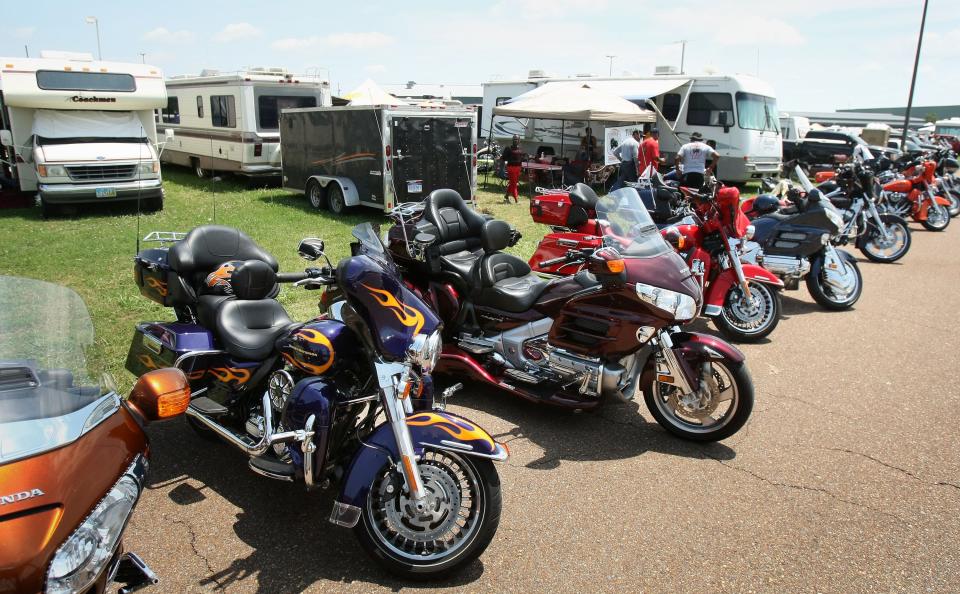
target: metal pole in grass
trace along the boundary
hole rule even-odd
[[[218,185],[221,181],[222,178],[219,176],[214,176],[211,180],[212,185],[213,189],[213,221],[214,225],[217,221],[216,214],[217,199],[218,189]]]
[[[900,146],[901,151],[905,151],[905,147],[906,143],[914,93],[922,42],[926,16],[927,12],[928,0],[924,0],[922,15],[912,76],[907,106],[906,108]]]

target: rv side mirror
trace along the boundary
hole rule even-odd
[[[323,254],[325,245],[323,240],[318,238],[305,238],[300,243],[298,247],[298,252],[301,257],[309,261],[313,261],[319,259]]]
[[[167,128],[164,130],[164,134],[166,141],[170,141],[173,140],[175,131],[171,128]]]
[[[7,147],[13,146],[13,140],[12,135],[10,130],[0,130],[0,145]]]
[[[718,121],[719,125],[723,127],[725,133],[729,132],[730,126],[728,118],[728,112],[724,111],[720,111],[718,115]]]

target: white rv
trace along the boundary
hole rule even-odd
[[[938,134],[954,136],[955,137],[960,137],[960,118],[955,117],[936,121],[934,129],[934,133]]]
[[[225,171],[248,176],[262,176],[279,175],[281,171],[279,122],[281,111],[285,109],[331,106],[331,98],[328,81],[291,75],[283,68],[255,68],[245,72],[227,74],[206,70],[198,76],[177,76],[167,80],[168,103],[159,115],[158,128],[169,136],[162,155],[164,162],[190,167],[201,177],[212,171]]]
[[[781,138],[775,93],[770,84],[749,75],[691,75],[669,74],[646,77],[594,77],[552,78],[543,76],[541,71],[532,71],[526,80],[492,81],[484,84],[482,135],[503,143],[516,134],[521,137],[524,149],[533,154],[541,146],[552,147],[558,157],[561,145],[564,157],[573,158],[586,127],[590,126],[595,137],[604,138],[602,123],[535,120],[520,121],[514,118],[492,116],[493,108],[546,84],[584,85],[618,95],[639,105],[657,112],[661,152],[670,163],[681,145],[687,142],[693,132],[700,132],[706,140],[714,140],[722,157],[717,177],[725,181],[737,183],[778,173],[781,165]]]
[[[166,94],[161,71],[157,67],[141,64],[94,61],[91,55],[43,51],[40,59],[18,58],[0,58],[0,143],[2,147],[0,175],[24,192],[37,192],[45,215],[60,205],[140,200],[145,210],[162,209],[163,193],[158,156],[154,110],[166,104]]]

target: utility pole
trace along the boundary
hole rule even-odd
[[[25,55],[28,59],[29,57],[29,52],[28,45],[26,44],[24,45]]]
[[[606,56],[609,60],[609,67],[608,76],[612,76],[612,71],[613,61],[615,57],[618,57],[615,55],[606,55]]]
[[[139,56],[140,54],[142,63],[145,64],[145,57],[146,53],[144,52],[138,52],[138,54]]]
[[[920,29],[917,46],[913,71],[908,100],[905,116],[900,146],[901,151],[905,150],[905,144],[907,139],[908,129],[911,112],[919,61],[927,11],[928,0],[924,0]]]
[[[99,23],[98,18],[94,16],[87,16],[84,21],[88,24],[94,24],[96,29],[97,42],[98,54],[98,60],[102,60],[101,39],[100,41]]]
[[[685,47],[687,43],[687,40],[679,40],[675,43],[681,43],[681,56],[680,75],[685,74],[684,70],[685,60]]]

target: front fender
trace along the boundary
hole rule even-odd
[[[842,258],[847,261],[851,262],[855,264],[857,263],[857,258],[850,253],[845,250],[836,249],[837,254]]]
[[[699,333],[680,332],[670,335],[676,352],[688,361],[726,360],[736,363],[742,363],[745,359],[745,355],[733,345],[717,337]]]
[[[415,413],[407,418],[407,424],[416,453],[421,456],[426,448],[502,461],[508,458],[507,447],[495,441],[484,429],[464,418],[448,412],[428,411]],[[352,527],[359,521],[359,514],[365,505],[367,495],[372,484],[386,463],[400,459],[392,429],[387,422],[377,427],[352,460],[345,476],[331,521],[343,526]]]
[[[730,288],[739,284],[736,273],[732,267],[722,271],[710,285],[705,300],[705,305],[710,305],[722,307]],[[753,264],[742,264],[743,275],[747,280],[771,285],[780,288],[784,286],[782,280],[772,273],[764,268]]]

